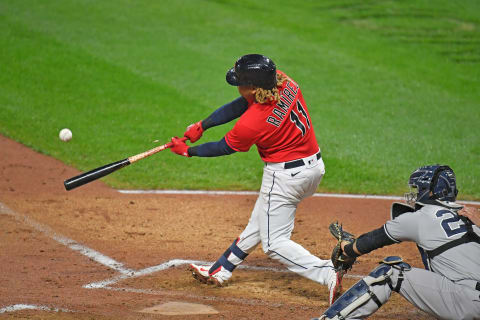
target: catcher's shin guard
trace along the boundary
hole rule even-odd
[[[390,256],[381,261],[381,265],[376,268],[366,277],[359,281],[348,290],[331,305],[318,320],[341,320],[346,319],[348,315],[371,299],[380,307],[383,304],[378,298],[371,289],[373,287],[371,286],[388,284],[393,291],[399,291],[403,277],[403,271],[411,269],[410,265],[402,261],[400,257],[394,256]],[[400,274],[395,288],[392,287],[392,282],[390,278],[393,272],[392,268],[400,269]]]

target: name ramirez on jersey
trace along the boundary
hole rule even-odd
[[[290,107],[294,101],[299,88],[296,84],[288,80],[286,86],[281,92],[280,97],[280,101],[276,104],[276,108],[273,108],[272,115],[267,118],[267,122],[277,127],[279,127]]]

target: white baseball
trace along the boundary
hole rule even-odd
[[[63,128],[59,133],[59,137],[62,141],[67,142],[72,139],[72,131],[67,128]]]

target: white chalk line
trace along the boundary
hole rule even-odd
[[[255,191],[225,191],[217,190],[219,191],[199,190],[116,190],[120,193],[125,194],[162,194],[193,195],[258,195],[259,193]],[[400,201],[405,198],[401,196],[374,195],[370,195],[346,194],[324,193],[315,193],[311,196],[316,197],[345,198],[348,199],[372,199],[389,200]],[[480,202],[476,201],[456,201],[459,203],[465,204],[480,205]]]
[[[0,313],[12,312],[26,310],[37,310],[55,312],[73,312],[73,311],[66,309],[49,307],[47,306],[42,306],[26,304],[14,304],[16,305],[12,305],[2,308],[0,308]]]
[[[201,265],[211,265],[215,262],[208,262],[204,261],[192,260],[172,259],[161,264],[133,272],[129,274],[124,274],[100,281],[87,284],[82,287],[89,289],[97,289],[104,288],[106,289],[110,286],[124,280],[143,276],[151,274],[156,272],[161,271],[174,267],[178,267],[184,265],[194,264]],[[246,265],[239,265],[237,269],[243,269],[259,271],[284,272],[291,272],[283,268],[269,267],[254,266]],[[344,277],[357,278],[362,278],[365,276],[359,275],[347,275]]]
[[[125,268],[122,263],[115,260],[64,236],[60,235],[47,226],[37,222],[29,217],[15,212],[0,202],[0,213],[14,217],[15,219],[28,225],[51,238],[61,244],[83,255],[100,264],[119,272],[121,274],[112,278],[97,282],[93,282],[82,286],[88,289],[103,289],[115,291],[124,291],[136,293],[178,296],[185,296],[198,299],[214,300],[218,300],[248,304],[258,304],[258,300],[252,299],[226,298],[212,297],[188,294],[179,292],[129,288],[116,288],[110,286],[126,279],[140,277],[171,268],[193,263],[203,265],[210,265],[214,262],[209,262],[194,260],[172,259],[161,264],[149,267],[139,270]],[[66,309],[51,308],[46,306],[40,306],[24,304],[15,304],[17,305],[8,306],[0,309],[0,313],[31,309],[50,311],[58,311],[73,312]],[[238,269],[247,269],[261,271],[284,272],[289,272],[288,270],[274,267],[265,267],[244,265],[240,265]],[[348,275],[348,277],[357,278],[361,278],[364,276],[358,275]]]
[[[0,214],[6,214],[12,216],[17,220],[22,222],[32,227],[36,230],[45,234],[54,240],[67,247],[82,254],[88,258],[123,274],[129,274],[135,272],[134,270],[126,268],[120,263],[109,257],[104,255],[97,251],[87,247],[73,240],[58,234],[49,227],[35,221],[27,216],[19,214],[10,209],[0,202]]]
[[[154,266],[143,269],[127,274],[123,274],[104,280],[87,284],[82,287],[89,289],[94,289],[105,288],[108,286],[115,284],[120,281],[127,279],[139,277],[151,274],[156,272],[165,270],[170,268],[192,263],[199,264],[208,264],[208,262],[192,260],[173,259],[159,265]]]
[[[178,267],[184,265],[190,264],[205,265],[211,265],[215,262],[208,262],[204,261],[192,260],[172,259],[161,264],[136,271],[130,274],[124,274],[107,279],[102,281],[90,283],[83,286],[85,288],[105,288],[120,281],[127,279],[134,278],[151,274],[156,272],[165,270],[174,267]],[[279,268],[269,267],[252,266],[246,265],[240,265],[237,269],[245,269],[261,271],[284,272],[288,272],[287,270]]]

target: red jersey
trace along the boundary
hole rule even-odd
[[[279,89],[280,100],[262,104],[254,102],[249,103],[248,107],[231,130],[224,137],[229,147],[236,151],[245,152],[249,150],[251,146],[255,144],[263,161],[268,162],[284,162],[306,157],[315,154],[319,149],[307,107],[299,87],[292,79],[288,78]],[[276,72],[283,74],[280,70]]]

